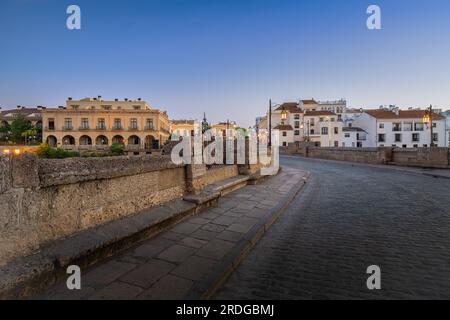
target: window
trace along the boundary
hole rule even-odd
[[[378,134],[378,142],[385,142],[386,141],[385,138],[385,134]]]
[[[105,129],[105,120],[104,118],[100,118],[99,120],[98,118],[98,129]]]
[[[409,122],[410,123],[404,123],[403,126],[403,131],[412,131],[413,125],[413,124]]]
[[[419,142],[420,138],[420,137],[419,133],[413,133],[412,136],[412,141],[415,142]]]
[[[153,130],[153,119],[147,119],[146,122],[146,128],[149,130]]]
[[[345,133],[345,138],[350,138],[350,133]]]
[[[334,127],[334,134],[338,134],[339,132],[339,128],[338,127]]]
[[[384,123],[380,123],[379,126],[380,129],[384,129]]]
[[[407,148],[407,145],[402,145],[402,148]]]
[[[331,118],[331,122],[335,122],[335,118],[333,118],[335,117]]]
[[[436,142],[440,139],[437,138],[439,137],[438,133],[433,133],[433,141]]]
[[[313,126],[315,125],[315,120],[313,117],[310,121],[310,125]]]
[[[295,130],[294,135],[299,136],[300,135],[300,131],[299,130]]]
[[[69,130],[73,128],[72,123],[72,119],[70,118],[66,118],[65,121],[65,129],[68,129]]]
[[[400,123],[393,123],[392,131],[393,130],[395,132],[397,132],[402,130],[402,124]]]
[[[429,146],[426,144],[424,144],[423,147],[426,148]]]
[[[415,144],[414,143],[413,148],[418,148],[418,146],[419,145]]]
[[[300,126],[300,122],[299,121],[295,121],[294,126],[296,127],[294,128],[299,128]]]
[[[286,137],[287,136],[287,132],[285,131],[282,132],[283,137]]]
[[[295,114],[294,117],[295,120],[299,120],[300,119],[300,115],[299,114]]]
[[[114,119],[114,129],[121,129],[122,127],[121,123],[121,119]]]
[[[342,119],[342,115],[339,114],[338,117],[338,121],[341,121]]]
[[[338,141],[334,141],[334,147],[338,147],[339,146],[339,142]]]
[[[363,147],[362,142],[357,142],[357,148],[362,148]]]
[[[48,130],[55,130],[55,123],[54,119],[48,119]]]
[[[419,122],[417,123],[415,123],[414,126],[415,131],[423,131],[424,129],[424,124]]]
[[[141,106],[133,106],[133,109],[136,110],[140,110],[141,108]]]
[[[136,118],[132,118],[130,121],[130,128],[133,129],[137,129],[137,120]]]
[[[321,130],[322,135],[328,135],[328,128],[327,127],[323,127]]]
[[[401,142],[402,140],[402,134],[395,134],[395,142]]]
[[[433,128],[436,128],[437,127],[437,123],[435,122],[433,122]]]
[[[111,110],[112,108],[112,106],[103,106],[101,107],[105,110]],[[95,109],[94,105],[92,108],[93,109]]]
[[[311,129],[310,132],[311,135],[314,135],[315,134],[315,130],[313,129]]]
[[[323,122],[324,120],[323,116],[322,118],[321,116],[319,119],[319,122]]]
[[[81,122],[81,125],[82,129],[89,129],[89,120],[87,118],[83,118]]]
[[[287,146],[287,142],[283,142],[283,146],[286,147]]]

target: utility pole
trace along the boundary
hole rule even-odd
[[[270,98],[269,103],[269,147],[273,146],[272,145],[272,139],[271,135],[272,131],[272,101]]]

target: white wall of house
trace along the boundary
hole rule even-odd
[[[309,130],[309,137],[310,141],[320,143],[320,147],[330,147],[341,146],[343,137],[342,133],[342,129],[343,125],[342,121],[337,121],[337,116],[306,116],[303,118],[304,128],[300,130],[303,141],[303,135],[308,139],[308,128]]]
[[[294,131],[292,130],[280,130],[279,132],[279,136],[280,146],[287,146],[294,141],[294,137],[293,135]]]
[[[342,145],[340,146],[345,147],[350,147],[354,148],[359,147],[369,147],[367,140],[367,138],[368,138],[366,133],[362,131],[344,131],[343,134]]]
[[[367,144],[370,147],[392,146],[409,148],[418,147],[430,146],[431,138],[431,132],[427,125],[422,123],[422,119],[377,119],[364,112],[351,123],[355,127],[360,127],[368,133]],[[448,145],[446,141],[445,120],[437,120],[432,132],[436,134],[438,139],[434,143],[441,147]]]

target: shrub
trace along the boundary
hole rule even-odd
[[[37,150],[37,154],[42,158],[55,159],[59,159],[75,157],[79,157],[79,153],[74,151],[65,150],[60,148],[56,148],[56,149],[51,147],[47,144],[41,144]]]
[[[121,143],[118,143],[116,142],[112,144],[110,148],[110,152],[115,156],[123,155],[124,154],[124,150],[125,146]]]

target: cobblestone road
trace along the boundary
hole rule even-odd
[[[283,157],[281,165],[309,170],[313,174],[303,192],[251,252],[217,295],[218,299],[406,299],[450,299],[450,180],[401,172],[387,168],[377,168],[344,163],[287,157]],[[367,275],[366,270],[369,265],[378,265],[381,269],[381,291],[369,291],[366,286]]]

